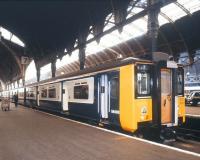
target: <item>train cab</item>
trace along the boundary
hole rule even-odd
[[[171,129],[176,126],[185,122],[185,109],[184,86],[184,79],[183,68],[173,61],[168,61],[165,60],[152,63],[154,62],[141,62],[139,61],[133,64],[120,67],[120,123],[122,128],[127,131],[134,132],[138,130],[143,124],[149,124],[146,126],[156,126],[161,129]]]

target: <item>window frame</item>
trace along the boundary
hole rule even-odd
[[[48,97],[48,89],[46,88],[41,88],[40,93],[41,91],[40,98],[43,99],[47,99]],[[45,89],[46,91],[46,97],[43,97],[42,94]]]
[[[135,98],[138,99],[144,98],[142,99],[152,98],[153,90],[153,75],[152,77],[153,68],[152,64],[146,63],[137,63],[139,64],[135,64],[135,75],[134,73],[135,79],[134,77],[135,81],[134,83],[135,89]],[[142,73],[142,71],[140,70],[138,70],[138,65],[148,65],[149,67],[148,72],[145,73],[149,73],[150,77],[150,84],[149,82],[150,86],[149,86],[150,88],[150,93],[146,94],[139,94],[138,91],[138,86],[137,77],[138,73]]]
[[[74,85],[73,87],[74,91],[73,94],[74,92],[73,96],[75,97],[73,97],[76,101],[77,99],[80,100],[88,100],[89,98],[89,85],[87,84],[82,84],[78,85]],[[76,98],[75,95],[75,87],[81,87],[82,86],[87,86],[88,93],[87,94],[87,98]]]
[[[176,84],[177,85],[176,90],[176,94],[179,96],[184,96],[184,72],[183,68],[180,68],[180,66],[177,70]],[[182,85],[181,92],[182,93],[179,93],[178,86],[178,74],[179,76],[178,72],[181,72],[182,78],[182,83],[181,87]]]
[[[52,99],[56,99],[57,97],[57,91],[56,87],[51,87],[53,88],[48,88],[48,90],[47,94],[48,94],[47,98]],[[49,93],[50,90],[55,90],[55,97],[50,97],[50,93],[49,95],[50,91]]]
[[[116,88],[118,92],[117,95],[113,96],[113,93],[112,95],[113,92],[110,92],[110,97],[114,99],[119,99],[119,91],[120,93],[119,86],[120,86],[119,77],[115,76],[111,78],[110,81],[110,87],[112,88],[111,84],[112,85],[111,83],[114,78],[116,80],[117,78],[117,84],[118,82],[117,88]]]

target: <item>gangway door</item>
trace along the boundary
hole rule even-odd
[[[172,123],[172,74],[170,69],[161,69],[161,123],[164,124]]]

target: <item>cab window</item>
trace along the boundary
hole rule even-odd
[[[184,95],[184,79],[183,75],[184,73],[182,68],[179,68],[177,72],[177,94],[180,95]]]
[[[138,64],[136,67],[136,96],[138,97],[142,97],[151,96],[151,80],[152,82],[151,74],[151,66],[146,64]]]
[[[118,99],[119,95],[119,81],[118,77],[115,77],[110,80],[111,88],[111,98]]]

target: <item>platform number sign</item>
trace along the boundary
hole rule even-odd
[[[29,58],[27,57],[22,56],[21,59],[21,64],[28,64],[29,62]]]

